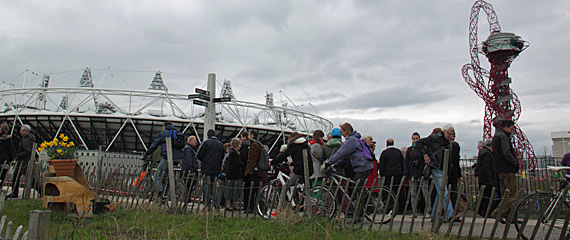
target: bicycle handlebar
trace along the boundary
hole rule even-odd
[[[570,170],[570,167],[566,166],[547,166],[547,169],[555,171]]]

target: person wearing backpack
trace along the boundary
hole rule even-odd
[[[287,148],[284,152],[278,155],[272,162],[273,165],[286,161],[287,157],[291,155],[293,162],[293,171],[290,176],[290,178],[286,185],[286,187],[282,188],[278,208],[282,206],[287,189],[292,186],[296,183],[303,183],[305,178],[305,174],[311,175],[313,172],[313,164],[309,163],[308,165],[309,169],[309,173],[304,173],[304,161],[305,157],[309,161],[311,161],[310,149],[306,139],[300,133],[294,132],[289,137]],[[307,157],[303,156],[303,150],[306,150]]]
[[[255,205],[255,199],[257,199],[257,195],[261,179],[263,176],[263,172],[258,167],[258,161],[261,156],[262,152],[262,144],[257,140],[258,134],[256,130],[251,130],[248,135],[249,143],[250,144],[247,153],[248,158],[247,159],[244,172],[244,209],[246,213],[253,213]],[[251,195],[251,201],[249,200]]]
[[[352,190],[358,193],[362,191],[363,187],[366,183],[368,176],[373,170],[373,162],[366,157],[364,153],[365,150],[361,141],[361,134],[354,130],[350,123],[345,123],[340,125],[341,135],[345,137],[346,141],[342,145],[335,153],[321,168],[324,170],[328,169],[330,166],[348,161],[351,163],[354,173],[353,180],[358,182],[357,186]],[[346,223],[348,224],[362,222],[362,210],[365,204],[365,199],[361,199],[360,208],[356,209],[353,218]]]
[[[164,121],[162,130],[155,139],[155,140],[147,150],[143,156],[141,160],[146,160],[160,145],[162,159],[161,159],[154,176],[156,180],[156,187],[159,191],[159,197],[163,191],[162,176],[167,176],[168,172],[166,137],[173,137],[172,135],[178,132],[173,125],[171,121]],[[180,163],[184,157],[182,150],[172,147],[172,157],[174,165],[176,165]]]
[[[221,167],[224,156],[224,150],[222,142],[215,137],[215,130],[210,128],[207,132],[208,140],[204,141],[200,147],[197,154],[198,158],[201,162],[201,172],[203,176],[203,200],[206,207],[205,210],[208,211],[212,203],[217,201],[218,199],[214,198],[214,188],[216,179],[221,172]]]

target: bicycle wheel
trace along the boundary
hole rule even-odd
[[[517,231],[521,233],[521,238],[526,239],[530,239],[535,228],[537,228],[535,239],[545,239],[548,232],[552,225],[552,230],[548,238],[549,239],[560,239],[561,234],[566,237],[563,239],[568,239],[570,236],[567,232],[563,234],[562,231],[566,215],[570,213],[568,203],[563,199],[561,199],[554,211],[548,219],[547,216],[541,217],[545,213],[543,213],[549,205],[554,199],[546,193],[539,193],[536,202],[534,200],[536,192],[525,197],[517,206],[514,216],[514,224]],[[528,223],[523,227],[523,221],[528,215]],[[554,212],[558,210],[560,208],[556,219],[554,219]]]
[[[383,224],[388,223],[394,219],[396,212],[394,209],[396,200],[395,195],[392,191],[385,187],[381,188],[375,187],[371,189],[366,191],[365,190],[366,196],[361,196],[368,198],[367,194],[372,194],[366,206],[365,213],[365,218],[369,221],[378,224]]]
[[[259,215],[267,219],[272,217],[272,213],[274,213],[278,206],[280,191],[277,184],[271,182],[270,184],[263,186],[260,191],[259,200],[257,204],[257,209]]]
[[[317,186],[312,190],[310,202],[313,216],[318,216],[328,218],[333,218],[336,208],[336,202],[333,193],[324,187]],[[306,198],[303,192],[303,185],[299,185],[294,188],[291,201],[291,205],[293,206],[293,209],[300,212],[306,210],[305,200]]]
[[[336,202],[334,196],[332,192],[326,188],[322,187],[315,187],[311,196],[312,210],[314,216],[319,216],[331,219],[334,216],[336,208]]]

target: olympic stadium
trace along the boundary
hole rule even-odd
[[[310,135],[316,129],[330,131],[334,125],[328,120],[316,114],[287,107],[287,103],[275,106],[272,93],[265,93],[265,104],[238,100],[240,96],[234,96],[230,80],[221,82],[211,81],[211,73],[208,77],[208,90],[214,90],[218,84],[220,91],[209,92],[200,88],[204,85],[184,86],[190,92],[182,93],[173,93],[168,91],[161,71],[157,71],[135,81],[149,87],[145,90],[136,90],[98,87],[98,82],[107,81],[120,82],[125,73],[110,69],[94,70],[88,68],[63,74],[39,74],[26,70],[10,81],[0,83],[0,121],[8,124],[14,133],[18,132],[19,126],[26,124],[30,125],[39,141],[50,140],[62,133],[67,136],[83,150],[126,153],[141,153],[147,149],[161,129],[164,121],[169,120],[187,136],[195,135],[203,142],[204,129],[209,129],[209,118],[214,119],[217,137],[223,142],[227,142],[241,133],[253,129],[258,131],[260,140],[271,148],[274,154],[285,141],[288,134],[294,132]],[[212,99],[204,98],[203,94],[194,94],[195,91],[209,93]],[[54,83],[66,82],[62,88]]]

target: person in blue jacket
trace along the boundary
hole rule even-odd
[[[166,138],[171,136],[171,132],[177,129],[173,125],[171,121],[165,121],[163,124],[163,128],[162,130],[155,139],[155,140],[147,150],[141,159],[146,160],[148,156],[152,154],[160,145],[161,149],[161,154],[162,158],[159,164],[155,173],[154,178],[157,179],[156,184],[156,189],[159,189],[159,193],[163,191],[163,186],[161,182],[162,181],[161,176],[167,176],[167,172],[168,166],[167,161],[167,157]],[[184,156],[182,150],[178,149],[172,148],[173,159],[174,165],[179,164],[182,160]]]
[[[353,180],[360,183],[353,189],[358,193],[361,191],[367,180],[368,176],[373,170],[373,162],[367,159],[362,152],[364,149],[360,141],[361,134],[355,131],[350,123],[345,123],[340,125],[341,134],[346,140],[338,150],[334,154],[323,166],[322,172],[326,172],[326,169],[335,164],[341,164],[349,160],[354,170],[354,174]],[[362,221],[362,209],[366,202],[361,202],[360,208],[355,210],[353,218],[350,222],[354,223],[358,223]]]

